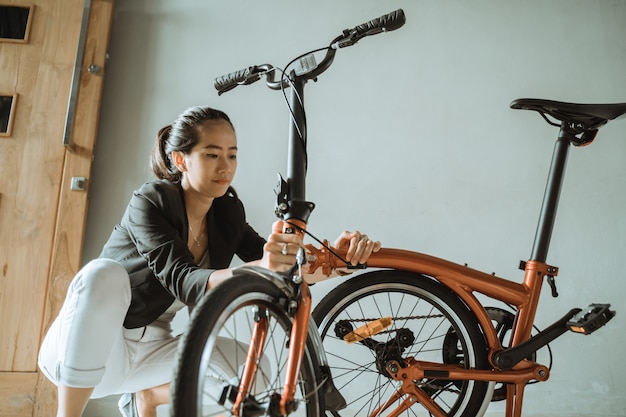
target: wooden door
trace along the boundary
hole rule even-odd
[[[87,190],[100,105],[106,53],[111,25],[114,0],[0,0],[0,5],[31,6],[29,34],[25,42],[0,40],[0,95],[11,93],[16,97],[10,132],[0,138],[0,416],[50,416],[56,414],[55,388],[37,372],[37,354],[42,336],[59,309],[69,282],[80,266],[87,205]],[[77,80],[74,98],[75,110],[73,122],[67,125],[72,81]],[[72,178],[86,178],[84,190],[71,190]],[[79,43],[82,28],[87,27],[85,43]],[[68,145],[63,143],[66,127],[70,133]],[[77,51],[84,51],[83,59],[77,61]],[[73,77],[76,62],[80,78]]]

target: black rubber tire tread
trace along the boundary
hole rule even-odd
[[[199,371],[205,345],[214,332],[216,323],[220,322],[224,311],[233,307],[238,308],[239,299],[243,296],[246,300],[245,305],[255,304],[257,297],[265,307],[271,308],[274,313],[281,314],[282,320],[287,321],[290,329],[292,320],[279,305],[279,300],[285,297],[281,290],[268,280],[252,275],[240,274],[226,281],[210,291],[194,309],[190,319],[189,326],[181,339],[177,356],[177,365],[171,389],[170,413],[172,417],[188,417],[199,416],[197,412]],[[307,407],[306,417],[317,417],[323,414],[324,404],[321,392],[318,388],[320,377],[320,368],[311,343],[307,342],[303,361],[300,372],[301,379],[307,387],[307,405],[299,404]],[[270,303],[263,299],[268,297],[274,301]]]
[[[351,345],[346,344],[332,352],[325,341],[328,335],[341,344],[341,340],[334,335],[331,326],[333,319],[346,309],[356,297],[361,298],[374,292],[390,294],[392,291],[409,292],[431,303],[447,305],[458,319],[456,325],[464,326],[472,347],[472,358],[475,369],[489,369],[485,339],[477,320],[462,300],[448,288],[426,276],[406,271],[390,270],[378,270],[356,276],[344,282],[329,292],[318,304],[312,314],[318,326],[329,361],[333,355],[349,357],[352,364],[357,365],[353,355],[348,354]],[[484,412],[490,399],[489,383],[472,381],[472,389],[462,402],[462,410],[458,401],[448,410],[449,417],[475,417],[480,411]],[[337,385],[337,374],[347,375],[348,364],[334,370],[331,362],[331,371]],[[356,382],[347,386],[347,391],[352,391],[362,385],[355,376]],[[423,415],[423,412],[416,412],[412,407],[401,416]],[[376,316],[376,309],[364,309],[362,314]],[[386,401],[392,391],[387,391],[386,396],[378,400]],[[363,374],[365,367],[362,363],[358,371]],[[343,386],[338,385],[340,392]],[[375,397],[372,393],[367,397]],[[334,317],[327,317],[330,313]],[[387,378],[380,375],[380,379]]]

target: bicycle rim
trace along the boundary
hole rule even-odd
[[[455,364],[480,369],[487,369],[486,344],[476,319],[462,302],[448,289],[424,276],[402,271],[376,271],[355,277],[332,290],[318,305],[313,313],[321,336],[335,384],[346,399],[348,406],[341,412],[342,417],[357,416],[369,416],[390,398],[400,385],[385,374],[385,362],[395,359],[401,363],[408,358],[437,363]],[[426,378],[415,382],[451,417],[475,417],[484,411],[490,400],[494,384],[472,381],[449,381]],[[348,344],[341,338],[348,330],[358,328],[381,317],[392,317],[392,326],[364,341]],[[429,414],[421,404],[415,403],[402,416],[423,416]],[[398,406],[404,397],[379,415],[386,416]]]
[[[172,387],[172,415],[177,417],[204,416],[231,416],[233,404],[255,321],[260,313],[269,319],[269,328],[264,347],[264,353],[254,377],[250,395],[245,402],[241,416],[272,416],[271,397],[282,394],[288,349],[289,337],[292,321],[283,308],[284,295],[275,285],[260,277],[243,275],[234,277],[212,290],[193,311],[189,327],[183,338],[179,350],[177,371]],[[322,414],[323,404],[317,389],[319,367],[307,344],[300,374],[295,399],[298,408],[290,415],[297,416],[316,417]]]

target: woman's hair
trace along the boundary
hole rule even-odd
[[[224,112],[208,107],[195,106],[189,108],[179,115],[173,124],[161,128],[157,134],[156,141],[151,153],[150,165],[153,172],[158,179],[166,179],[175,182],[179,182],[182,177],[182,173],[173,162],[171,158],[171,153],[175,150],[187,155],[198,142],[199,126],[207,121],[211,121],[222,120],[228,122],[231,127],[234,127],[230,119]]]

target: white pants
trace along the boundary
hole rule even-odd
[[[95,388],[91,398],[97,398],[109,395],[136,391],[160,385],[171,381],[177,346],[178,338],[160,328],[150,326],[134,329],[124,329],[123,323],[131,298],[130,280],[126,271],[118,262],[106,259],[97,259],[84,266],[71,283],[66,298],[58,316],[51,326],[42,344],[39,355],[39,368],[54,384],[84,388]]]
[[[118,262],[106,259],[95,259],[82,268],[72,282],[61,310],[45,337],[39,353],[39,367],[47,378],[57,385],[85,388],[95,388],[91,397],[98,398],[115,394],[130,393],[168,383],[172,380],[179,337],[172,334],[171,329],[151,325],[135,329],[124,329],[123,323],[131,298],[130,280],[126,271]],[[228,354],[234,353],[233,342],[241,349],[247,350],[247,345],[231,340],[224,339],[217,342],[229,347],[220,350]],[[221,357],[213,364],[221,369],[233,369],[230,363],[234,362],[234,358]],[[221,377],[234,377],[236,374]]]

